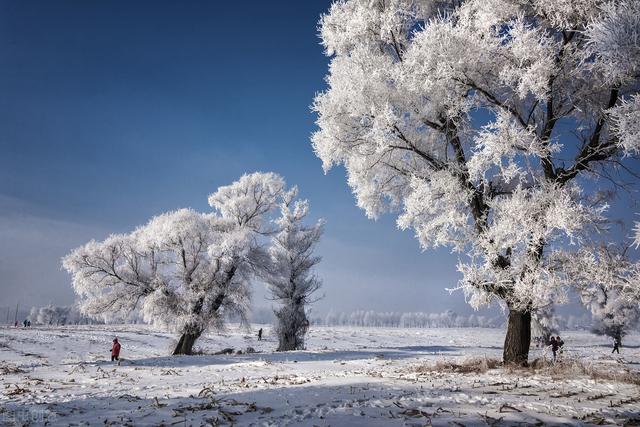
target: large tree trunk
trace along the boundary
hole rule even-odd
[[[291,316],[295,315],[289,310],[283,309],[278,313],[277,318],[278,322],[276,330],[277,330],[279,343],[277,351],[290,351],[297,350],[296,345],[296,341],[297,327],[295,323],[295,319]]]
[[[309,323],[304,308],[301,304],[292,304],[294,305],[284,307],[280,310],[276,312],[277,322],[276,332],[278,333],[279,345],[277,351],[287,351],[300,350],[304,348],[304,336],[308,329]]]
[[[191,355],[194,343],[198,339],[202,332],[191,332],[187,333],[183,333],[174,350],[172,355]]]
[[[278,352],[285,351],[292,351],[297,349],[294,337],[291,332],[292,331],[287,331],[279,336],[279,345],[277,349]]]
[[[507,332],[504,345],[503,360],[504,364],[514,364],[526,366],[528,362],[528,355],[530,346],[531,332],[531,313],[529,312],[510,310],[509,315]]]

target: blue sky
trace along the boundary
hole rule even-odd
[[[315,124],[309,108],[315,93],[323,89],[328,60],[323,53],[315,30],[320,13],[327,9],[330,1],[276,2],[92,2],[80,1],[0,1],[0,233],[0,290],[7,305],[19,301],[23,304],[70,303],[73,297],[67,274],[60,270],[59,257],[91,238],[104,238],[108,233],[129,230],[156,214],[185,206],[207,211],[207,195],[247,171],[275,171],[300,188],[303,196],[310,199],[313,214],[329,221],[320,252],[325,258],[318,271],[324,280],[326,297],[316,305],[318,311],[363,309],[438,310],[455,303],[443,288],[455,282],[455,259],[443,260],[421,253],[410,233],[397,232],[392,217],[373,223],[356,208],[341,169],[325,176],[308,140]],[[268,304],[257,289],[256,304]],[[456,304],[465,308],[461,297]]]
[[[340,168],[325,176],[308,140],[315,126],[309,106],[315,93],[323,89],[328,60],[322,53],[316,31],[318,17],[331,3],[324,0],[280,2],[146,1],[0,1],[0,301],[0,305],[21,304],[71,303],[73,296],[67,274],[60,270],[59,257],[91,238],[101,239],[111,232],[128,231],[156,214],[185,206],[207,211],[207,195],[247,171],[275,171],[300,188],[302,196],[309,198],[314,215],[328,220],[327,231],[319,252],[325,257],[318,271],[324,281],[326,298],[317,304],[317,311],[366,309],[416,311],[467,310],[461,294],[450,296],[443,288],[454,286],[458,277],[455,270],[456,258],[444,250],[421,253],[411,233],[397,231],[392,217],[370,222],[356,207]],[[257,290],[256,305],[268,304]]]

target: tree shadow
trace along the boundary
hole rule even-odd
[[[373,399],[390,385],[381,383],[347,382],[339,385],[275,384],[264,388],[226,393],[216,392],[214,383],[209,390],[205,388],[201,394],[168,398],[162,395],[141,397],[125,393],[110,393],[104,396],[92,396],[68,400],[58,396],[48,396],[34,404],[26,405],[15,402],[6,402],[0,418],[0,425],[56,425],[68,425],[91,424],[151,426],[162,425],[267,425],[316,425],[320,426],[341,425],[369,427],[374,417],[379,424],[381,407],[368,404],[368,400]],[[401,414],[398,418],[389,412],[400,413],[403,408],[393,405],[390,400],[386,405],[384,418],[389,420],[382,425],[404,425]],[[399,396],[409,394],[409,386],[393,387],[394,393]]]
[[[625,349],[625,348],[630,349],[640,349],[640,345],[625,345],[623,344],[620,348],[621,351]],[[600,344],[596,346],[598,347],[612,349],[614,345],[610,344]],[[586,345],[583,347],[594,347],[592,346],[586,346]]]
[[[419,425],[433,424],[440,425],[460,424],[469,425],[507,425],[538,424],[565,425],[567,417],[560,413],[552,414],[518,410],[501,399],[481,405],[470,405],[464,401],[442,397],[468,390],[432,387],[423,384],[391,383],[375,378],[369,380],[342,378],[335,383],[318,385],[290,383],[301,378],[282,376],[273,383],[261,384],[256,388],[239,389],[227,392],[217,389],[217,382],[205,388],[199,393],[168,398],[160,389],[154,394],[145,391],[143,396],[128,394],[128,390],[107,390],[104,396],[92,395],[68,399],[60,395],[48,395],[29,405],[14,401],[4,402],[0,422],[10,425],[75,425],[85,423],[91,424],[151,426],[160,425],[201,425],[205,424],[240,425],[269,425],[332,426],[341,425],[353,427]],[[620,407],[615,409],[616,417],[634,417],[638,414],[633,407]],[[464,387],[474,387],[470,382]]]
[[[135,359],[123,358],[120,365],[129,366],[147,366],[171,368],[175,367],[221,365],[226,365],[259,361],[272,362],[338,361],[343,362],[372,359],[399,359],[414,358],[418,356],[457,352],[461,349],[453,347],[439,346],[406,346],[402,347],[376,348],[354,350],[321,350],[313,351],[305,350],[286,352],[263,352],[221,355],[213,355],[209,354],[185,356],[164,356]],[[117,364],[108,360],[96,361],[81,362],[81,364],[95,366],[111,366]]]
[[[399,350],[405,352],[412,352],[415,354],[435,354],[439,353],[448,352],[459,351],[461,348],[453,346],[444,346],[434,345],[432,346],[407,346],[389,347],[390,349]]]

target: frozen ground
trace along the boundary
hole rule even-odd
[[[167,355],[174,336],[143,326],[125,325],[0,329],[0,425],[183,425],[330,426],[476,425],[555,424],[559,425],[640,424],[640,387],[614,378],[632,377],[640,367],[640,334],[626,338],[621,356],[611,356],[608,340],[585,332],[565,333],[567,363],[539,371],[497,368],[475,373],[443,369],[446,362],[460,363],[471,358],[500,358],[504,331],[485,329],[403,329],[315,327],[310,330],[307,352],[274,353],[276,345],[269,327],[265,327],[265,340],[257,342],[254,333],[232,327],[225,335],[209,335],[197,343],[206,354],[230,347],[238,349],[254,348],[258,353],[172,357]],[[123,361],[118,365],[108,361],[111,340],[116,335],[121,340]],[[533,348],[530,358],[548,357],[543,350]],[[585,369],[596,372],[606,372],[608,377],[580,374]]]

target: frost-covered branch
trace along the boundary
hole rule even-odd
[[[489,302],[496,296],[514,308],[529,310],[549,299],[534,283],[548,276],[545,255],[555,247],[580,240],[601,219],[606,205],[588,206],[580,201],[581,188],[574,177],[635,146],[623,135],[629,131],[638,108],[628,95],[638,80],[632,65],[613,82],[606,72],[611,49],[602,40],[623,40],[606,34],[621,20],[628,35],[636,38],[636,11],[628,2],[605,8],[597,1],[582,2],[579,8],[563,3],[561,7],[550,2],[526,3],[470,0],[454,4],[406,0],[378,3],[373,11],[366,0],[352,0],[335,3],[321,21],[320,34],[331,62],[327,79],[329,88],[314,99],[318,130],[312,137],[313,146],[326,169],[343,163],[359,205],[373,218],[386,211],[401,211],[398,222],[401,228],[413,228],[423,248],[444,245],[469,255],[462,268],[467,274],[461,283],[472,303]],[[590,132],[573,165],[566,167],[561,163],[567,152],[564,141],[572,126]],[[479,127],[474,116],[479,111],[493,118]],[[626,64],[632,64],[635,51],[626,40]],[[401,50],[379,48],[395,44],[400,39]],[[623,17],[622,8],[634,17]]]
[[[584,247],[575,254],[565,254],[562,263],[562,272],[567,280],[577,289],[584,305],[591,311],[594,321],[593,331],[620,340],[632,328],[636,326],[640,320],[640,263],[630,261],[627,253],[628,247],[612,245],[600,245],[595,247]]]

